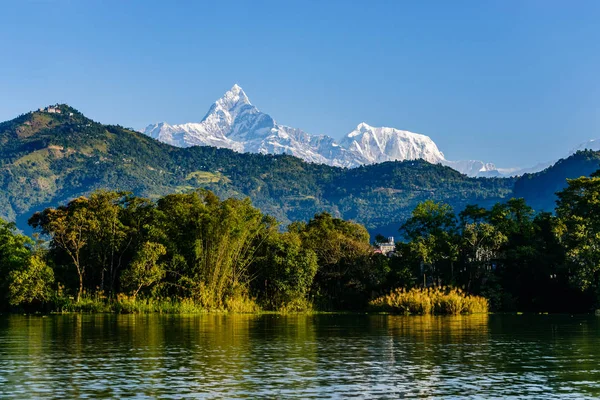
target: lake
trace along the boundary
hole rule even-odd
[[[258,398],[432,398],[594,398],[600,396],[600,318],[594,316],[542,315],[485,315],[450,317],[434,317],[370,315],[209,315],[187,316],[96,314],[98,315],[0,316],[0,398]]]

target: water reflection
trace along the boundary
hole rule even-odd
[[[59,315],[46,317],[11,316],[0,317],[0,398],[52,397],[56,398],[149,397],[175,398],[196,397],[214,398],[275,397],[344,397],[411,398],[444,397],[593,398],[600,395],[599,338],[600,328],[596,317],[540,316],[503,316],[415,317],[370,315],[318,315],[314,316],[240,315],[161,316],[155,315]]]

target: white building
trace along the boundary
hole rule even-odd
[[[394,237],[388,237],[388,242],[378,243],[375,245],[382,254],[389,255],[389,253],[393,253],[395,251],[396,247],[394,240]]]

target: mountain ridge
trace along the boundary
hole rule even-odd
[[[18,223],[21,229],[27,229],[26,220],[31,214],[46,206],[59,204],[97,189],[123,190],[151,198],[170,193],[184,192],[200,188],[212,190],[221,197],[249,197],[257,207],[286,224],[296,220],[308,220],[316,213],[326,211],[335,216],[358,221],[366,225],[372,233],[394,233],[416,204],[428,198],[447,202],[459,208],[468,203],[492,204],[509,196],[515,180],[495,178],[469,178],[450,168],[420,160],[382,163],[350,169],[306,162],[294,156],[245,153],[210,146],[174,147],[118,125],[104,125],[90,120],[69,106],[59,104],[60,114],[34,111],[0,125],[0,216]]]
[[[588,174],[599,167],[600,152],[580,151],[539,173],[528,174],[520,178],[478,178],[468,177],[449,167],[420,160],[392,161],[350,168],[333,167],[323,164],[306,162],[294,156],[246,153],[211,146],[173,147],[138,132],[115,125],[105,125],[91,120],[67,105],[57,105],[60,114],[43,111],[30,112],[0,124],[0,217],[17,222],[20,229],[27,230],[27,220],[32,213],[48,206],[55,206],[98,189],[123,190],[152,199],[162,195],[208,188],[221,197],[250,198],[255,206],[284,223],[307,220],[317,213],[326,211],[335,216],[364,224],[372,235],[379,233],[393,236],[418,203],[427,200],[445,202],[458,211],[470,203],[487,207],[517,195],[533,203],[538,211],[551,211],[553,207],[553,192],[566,184],[565,179]]]
[[[239,85],[235,85],[213,104],[200,122],[175,125],[169,125],[163,122],[149,125],[142,131],[146,135],[178,147],[187,147],[197,145],[207,145],[227,148],[240,152],[271,154],[290,154],[311,162],[350,168],[387,161],[398,161],[422,159],[432,163],[440,163],[470,176],[498,176],[503,174],[493,164],[475,160],[452,161],[448,160],[429,136],[389,127],[373,127],[363,121],[339,142],[326,135],[314,136],[299,129],[279,124],[269,115],[260,111],[252,105],[247,95]]]

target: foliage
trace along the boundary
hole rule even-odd
[[[31,288],[16,289],[14,285],[15,279],[23,278],[28,281],[21,272],[29,269],[32,263],[31,258],[31,253],[34,242],[29,238],[16,232],[15,224],[0,219],[0,293],[0,309],[7,307],[9,303],[13,304],[21,302],[18,299],[21,295],[16,292],[21,290],[24,294],[23,298],[30,297],[26,294]],[[11,290],[11,283],[13,286]],[[31,284],[31,282],[26,283]]]
[[[50,300],[52,293],[51,286],[54,282],[54,272],[39,255],[35,255],[30,258],[24,269],[16,269],[11,271],[8,278],[9,284],[8,290],[9,302],[12,305],[25,305],[37,302],[43,303]]]
[[[353,222],[335,218],[326,212],[316,215],[306,223],[294,223],[289,226],[289,231],[299,236],[303,247],[316,253],[318,267],[312,287],[312,293],[320,308],[343,309],[355,309],[366,302],[368,294],[373,287],[379,284],[379,280],[383,278],[382,273],[373,267],[382,265],[374,262],[375,258],[369,241],[370,237],[365,227]]]
[[[470,295],[465,293],[460,289],[448,287],[430,287],[428,288],[415,288],[408,290],[401,288],[395,289],[391,293],[377,298],[370,302],[371,308],[376,311],[383,311],[407,314],[445,314],[454,315],[461,314],[484,313],[488,313],[488,301],[483,297]]]
[[[144,287],[148,287],[160,281],[165,275],[164,265],[159,262],[159,258],[166,254],[166,249],[162,244],[151,242],[145,242],[132,261],[129,269],[125,270],[121,276],[122,287],[128,287],[132,288],[132,297],[135,298],[140,290]]]
[[[596,151],[585,150],[583,151],[578,151],[566,159],[562,159],[544,170],[533,174],[525,174],[517,179],[514,185],[513,196],[517,198],[524,198],[531,207],[538,212],[545,211],[550,212],[554,210],[557,198],[554,194],[568,187],[567,179],[588,176],[599,168],[600,162],[600,152]]]
[[[253,288],[260,296],[261,302],[267,309],[293,311],[304,311],[311,308],[308,296],[319,266],[317,256],[313,250],[304,248],[299,234],[290,232],[288,233],[271,235],[265,245],[263,253],[254,265],[255,277],[253,281]]]
[[[264,238],[273,228],[273,219],[265,216],[252,206],[249,200],[228,199],[221,202],[212,192],[201,191],[188,194],[168,195],[157,202],[153,235],[163,242],[167,250],[167,258],[170,262],[169,273],[166,280],[174,287],[179,288],[180,294],[193,299],[209,309],[221,309],[225,307],[227,298],[234,296],[236,292],[245,291],[249,277],[248,268],[253,261],[258,247],[264,242]]]
[[[421,274],[429,274],[431,281],[439,284],[443,281],[452,281],[454,277],[454,264],[458,255],[458,238],[455,214],[449,205],[428,200],[418,205],[414,210],[411,217],[402,226],[400,230],[409,241],[409,251],[416,255],[421,263],[422,269]]]
[[[558,193],[559,200],[557,207],[557,214],[559,222],[556,227],[557,234],[565,248],[569,265],[574,272],[571,278],[576,286],[583,290],[591,289],[596,292],[596,296],[600,299],[600,259],[600,171],[589,177],[581,177],[576,179],[568,180],[568,187]]]

